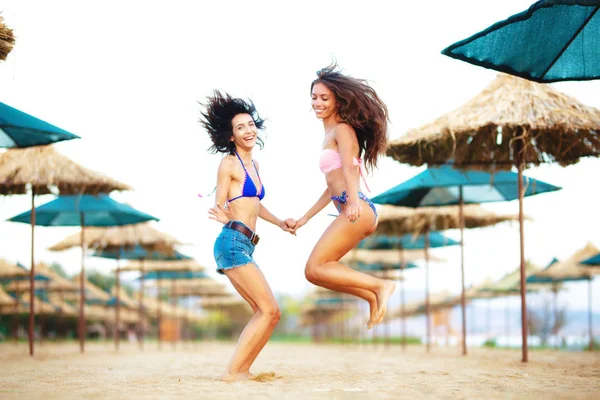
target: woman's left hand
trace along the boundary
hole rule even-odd
[[[353,201],[349,200],[346,205],[345,209],[345,213],[350,222],[354,222],[359,219],[361,210],[360,206],[358,202],[359,201]]]
[[[216,203],[215,207],[209,209],[209,218],[215,220],[224,224],[228,223],[231,219],[231,211],[228,209],[223,208],[221,205],[217,204]]]

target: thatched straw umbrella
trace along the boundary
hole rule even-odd
[[[60,242],[50,247],[49,251],[60,251],[75,247],[82,245],[86,248],[92,248],[96,250],[115,249],[117,265],[119,263],[122,250],[131,249],[137,246],[141,246],[149,251],[158,251],[167,255],[174,252],[173,246],[183,244],[173,237],[154,228],[149,223],[142,223],[130,225],[111,227],[90,227],[85,229],[85,243],[81,244],[80,237],[84,237],[79,233],[74,234],[67,237]],[[117,288],[116,295],[115,319],[116,318],[114,339],[116,349],[119,350],[119,341],[120,337],[118,333],[120,305],[119,297],[120,293],[120,280],[119,267],[115,271]],[[142,279],[140,294],[140,314],[143,312],[143,291],[144,283]],[[140,347],[143,347],[143,329],[140,329]],[[142,264],[139,270],[144,274],[144,265],[142,260]],[[143,321],[141,314],[140,321]]]
[[[521,279],[525,281],[525,265],[523,215],[523,194],[522,173],[525,168],[547,162],[556,162],[563,166],[574,164],[582,157],[600,155],[600,110],[585,105],[573,98],[557,91],[551,87],[509,75],[499,74],[496,80],[474,98],[459,108],[420,128],[412,130],[397,140],[390,142],[387,154],[400,162],[418,166],[425,164],[436,165],[453,160],[455,167],[510,170],[514,165],[518,170],[521,264]],[[526,283],[521,286],[521,306],[523,331],[522,362],[528,361],[527,334]]]
[[[592,310],[592,281],[594,276],[600,272],[600,268],[594,267],[582,266],[581,262],[599,253],[600,249],[588,242],[584,247],[578,250],[565,260],[556,262],[543,271],[536,274],[536,277],[543,278],[548,278],[554,281],[565,281],[588,280],[588,296],[589,300],[588,307],[588,324],[590,339],[590,349],[593,349],[594,342],[593,337]]]
[[[4,306],[8,306],[13,305],[14,301],[13,297],[12,297],[9,295],[0,287],[0,307]]]
[[[13,32],[4,22],[4,18],[0,14],[0,60],[4,61],[13,48],[15,42],[15,38]]]
[[[157,292],[156,297],[159,298],[161,293],[161,281],[160,274],[170,272],[183,272],[188,271],[197,272],[204,271],[205,267],[201,265],[194,260],[190,259],[182,260],[145,260],[129,261],[124,267],[117,269],[117,276],[124,271],[140,271],[141,275],[141,292],[140,296],[143,296],[144,276],[146,272],[156,272],[157,276],[156,282],[157,284]],[[158,308],[157,322],[159,327],[157,344],[160,350],[162,344],[162,339],[160,333],[160,324],[162,320],[162,308]],[[155,246],[159,248],[171,247],[176,244],[181,244],[177,240],[169,243],[165,243],[155,242]],[[177,282],[179,281],[171,280],[172,293],[178,287]],[[139,307],[143,307],[142,302]]]
[[[27,188],[31,187],[31,261],[30,280],[33,282],[35,274],[34,242],[35,222],[35,194],[49,194],[56,190],[61,194],[89,194],[108,193],[114,190],[131,190],[131,187],[92,170],[83,167],[57,152],[52,146],[38,146],[22,149],[10,149],[0,156],[0,195],[27,194]],[[33,301],[29,319],[29,341],[30,355],[33,355],[33,328],[34,324]],[[33,283],[31,284],[31,296],[33,300]]]
[[[409,233],[416,235],[425,235],[425,248],[426,300],[428,295],[429,270],[428,266],[429,232],[439,231],[456,228],[460,229],[465,228],[469,229],[485,227],[508,221],[518,220],[518,216],[506,215],[499,215],[474,204],[469,205],[413,208],[386,206],[382,207],[376,233],[387,235],[397,235]],[[461,263],[461,281],[462,285],[461,294],[462,324],[462,352],[466,355],[466,304],[463,267]],[[426,312],[427,325],[429,330],[429,313]]]

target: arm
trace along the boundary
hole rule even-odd
[[[209,218],[225,224],[231,219],[229,210],[225,209],[225,205],[227,201],[227,195],[228,195],[232,179],[233,170],[231,161],[228,157],[224,157],[219,166],[217,176],[217,187],[215,197],[215,206],[209,209]]]
[[[356,176],[356,168],[354,164],[354,155],[357,149],[357,141],[356,134],[353,128],[346,124],[341,124],[336,127],[335,136],[340,155],[346,192],[348,197],[347,205],[345,210],[349,220],[353,222],[360,217],[360,208],[358,196],[358,186]]]
[[[329,190],[325,189],[323,193],[313,206],[299,219],[297,220],[296,229],[304,225],[313,217],[329,204],[331,200]]]
[[[278,218],[274,215],[261,203],[260,204],[259,212],[258,216],[262,219],[275,225],[279,227],[283,230],[289,232],[293,234],[292,229],[295,225],[296,221],[289,219],[285,220],[285,221]],[[255,161],[255,166],[259,172],[259,166],[257,161]]]

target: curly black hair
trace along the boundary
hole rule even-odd
[[[230,140],[233,134],[232,119],[239,114],[247,114],[252,117],[258,130],[264,130],[264,119],[261,119],[252,100],[245,100],[238,98],[234,98],[227,93],[215,90],[212,96],[207,96],[207,104],[201,104],[205,109],[201,114],[200,123],[206,129],[210,136],[213,144],[209,149],[213,154],[220,153],[225,153],[233,155],[235,150],[235,144]],[[259,136],[257,139],[258,146],[262,149],[264,144],[263,140]]]

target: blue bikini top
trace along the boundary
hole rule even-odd
[[[263,199],[265,194],[265,190],[253,159],[252,163],[257,174],[261,188],[260,193],[259,193],[257,188],[245,167],[238,153],[234,150],[235,153],[244,169],[245,174],[245,178],[242,189],[242,194],[232,199],[228,200],[229,203],[240,198],[245,197],[258,197],[259,201]]]

